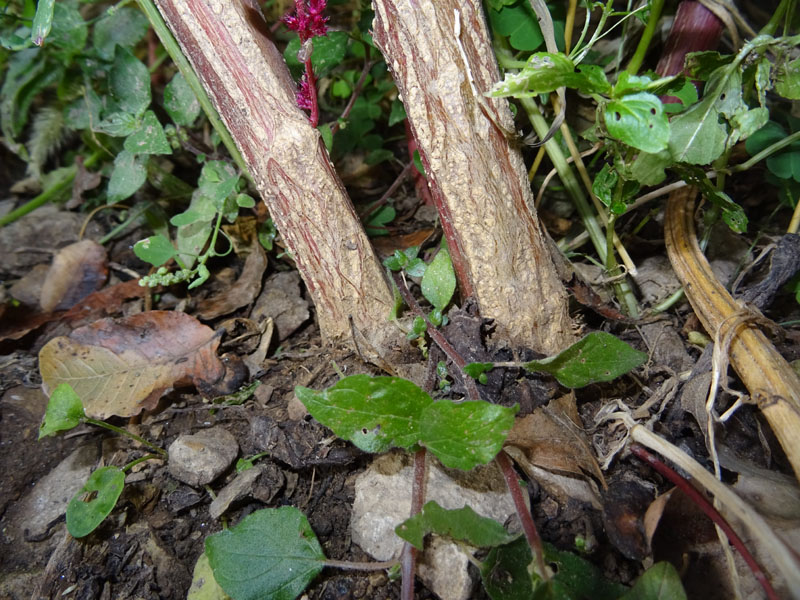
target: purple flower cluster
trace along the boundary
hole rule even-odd
[[[327,35],[327,24],[329,17],[322,15],[327,6],[327,0],[295,0],[295,10],[294,14],[288,14],[284,16],[282,20],[289,29],[298,33],[301,43],[305,43],[309,39],[313,37]]]
[[[318,120],[318,109],[316,93],[316,82],[311,63],[310,41],[307,49],[306,43],[314,37],[327,35],[327,24],[329,17],[323,15],[327,5],[327,0],[295,0],[295,7],[294,14],[286,14],[281,21],[291,30],[297,32],[302,46],[302,52],[305,57],[301,59],[305,64],[305,72],[300,82],[300,86],[296,94],[296,102],[300,108],[311,112],[310,119],[312,126],[316,127]]]

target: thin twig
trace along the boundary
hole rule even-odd
[[[331,135],[335,134],[341,126],[341,121],[347,119],[354,106],[354,105],[364,86],[370,70],[375,63],[372,61],[365,61],[360,77],[353,90],[347,104],[344,109],[339,118],[331,127]]]
[[[474,380],[463,372],[466,362],[462,356],[456,351],[443,335],[430,321],[424,313],[409,289],[401,272],[393,273],[393,278],[403,299],[415,315],[420,316],[425,322],[427,326],[427,332],[435,343],[444,351],[447,356],[461,372],[469,400],[480,400],[481,398],[476,384]]]
[[[413,600],[414,594],[415,575],[418,552],[417,548],[405,541],[400,559],[402,579],[400,600]],[[424,503],[426,475],[426,451],[424,447],[414,453],[414,472],[410,516],[412,517],[420,512]]]
[[[494,459],[501,469],[522,525],[524,533],[536,561],[536,566],[542,579],[546,581],[549,577],[545,566],[543,545],[530,512],[524,500],[516,472],[511,463],[511,459],[502,449]]]
[[[679,488],[723,531],[733,546],[737,549],[770,600],[777,600],[778,597],[766,575],[734,530],[725,519],[703,495],[682,476],[638,444],[630,444],[630,451],[639,458],[648,464]]]
[[[413,161],[409,161],[393,182],[380,198],[366,207],[360,214],[360,218],[364,220],[368,219],[375,211],[379,207],[386,203],[389,199],[399,187],[408,175],[413,167]]]

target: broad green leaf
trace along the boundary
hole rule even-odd
[[[407,117],[406,112],[401,100],[397,97],[392,103],[388,121],[388,124],[390,127],[394,125],[403,121]]]
[[[783,64],[779,66],[775,74],[775,91],[785,98],[793,100],[800,100],[800,56],[791,61]]]
[[[117,467],[109,466],[99,468],[92,473],[83,487],[70,501],[66,510],[66,521],[67,529],[72,536],[76,538],[84,537],[93,531],[108,516],[115,506],[124,486],[125,473]]]
[[[365,159],[365,164],[369,166],[373,166],[381,163],[382,162],[391,160],[394,156],[394,153],[387,149],[379,148],[373,150],[369,152]]]
[[[126,199],[132,195],[145,183],[147,176],[147,172],[146,167],[147,157],[139,157],[127,151],[123,150],[115,157],[114,166],[108,185],[108,202],[113,203]]]
[[[758,107],[743,111],[736,114],[731,118],[730,123],[733,128],[730,136],[735,140],[742,140],[747,138],[765,125],[769,119],[769,110],[765,107]],[[729,144],[734,142],[729,140]]]
[[[750,136],[745,143],[745,148],[749,155],[752,156],[760,152],[770,146],[784,139],[787,135],[786,130],[778,123],[774,121],[770,121],[761,128]]]
[[[235,201],[238,207],[245,208],[251,208],[255,207],[256,203],[254,199],[247,194],[241,193],[236,195]]]
[[[652,153],[658,152],[667,148],[670,137],[670,126],[668,118],[664,113],[662,104],[658,97],[650,93],[641,92],[626,95],[607,104],[604,115],[606,127],[611,136],[635,148]]]
[[[544,544],[544,562],[554,570],[554,576],[546,584],[535,574],[531,573],[532,557],[530,547],[525,538],[522,537],[512,542],[492,549],[481,567],[481,576],[485,590],[492,600],[545,600],[617,600],[627,589],[622,585],[606,580],[595,566],[576,555],[566,552],[558,551],[549,544]]]
[[[126,112],[114,112],[106,116],[100,123],[95,121],[94,127],[94,131],[107,134],[113,137],[125,137],[136,131],[140,126],[140,120],[136,118],[133,114]],[[79,102],[84,103],[82,99]]]
[[[38,439],[63,431],[71,429],[81,423],[85,415],[83,405],[80,398],[69,384],[61,383],[51,393],[43,421],[40,427]]]
[[[42,46],[51,29],[55,4],[55,0],[39,0],[33,22],[31,32],[31,40],[38,46]]]
[[[122,110],[138,116],[142,116],[151,102],[150,75],[147,67],[132,54],[127,48],[117,45],[114,57],[114,61],[109,76],[109,88],[112,95]]]
[[[488,12],[492,29],[500,35],[508,37],[510,45],[517,50],[524,51],[536,50],[544,40],[536,18],[529,4],[525,1],[510,5],[506,4],[499,9],[491,8]]]
[[[216,211],[201,212],[197,210],[189,209],[181,213],[177,214],[170,218],[169,223],[177,227],[188,225],[198,222],[208,223],[212,219],[216,212]]]
[[[655,564],[639,577],[634,585],[620,600],[686,600],[687,596],[683,587],[680,576],[675,569],[669,562],[664,561]]]
[[[647,360],[647,354],[634,349],[614,336],[604,332],[592,332],[557,355],[538,360],[534,360],[524,364],[524,368],[530,371],[544,371],[553,375],[564,387],[579,388],[597,382],[610,381],[639,366]]]
[[[131,153],[139,155],[162,154],[172,154],[172,149],[167,139],[162,126],[155,114],[152,110],[148,110],[144,114],[139,128],[125,139],[124,145],[124,149]]]
[[[102,102],[100,98],[90,86],[84,89],[84,94],[69,104],[64,108],[65,126],[75,131],[96,127],[100,121],[100,115],[102,108]]]
[[[456,286],[456,279],[453,267],[448,250],[445,248],[441,248],[430,264],[426,269],[421,282],[421,290],[424,297],[436,308],[444,310],[454,294]]]
[[[419,437],[420,443],[436,456],[442,464],[448,467],[469,470],[478,465],[490,462],[500,450],[514,422],[514,416],[519,410],[519,406],[507,407],[480,401],[468,401],[457,403],[441,400],[425,408],[421,416],[421,423]]]
[[[325,36],[312,38],[313,48],[311,60],[315,75],[318,78],[326,76],[334,67],[341,63],[347,52],[348,33],[344,32],[330,32]],[[298,60],[297,55],[300,49],[300,43],[299,38],[295,37],[287,45],[283,55],[287,64],[296,74],[301,72],[302,63]]]
[[[615,189],[619,178],[617,173],[610,165],[605,163],[595,177],[592,184],[592,192],[606,207],[610,207],[611,205]]]
[[[199,101],[181,73],[179,71],[166,86],[164,92],[164,108],[175,123],[179,125],[188,127],[192,125],[199,115],[201,111],[201,107]]]
[[[109,10],[95,25],[93,31],[93,45],[98,55],[105,60],[111,60],[114,56],[115,45],[131,48],[137,44],[145,35],[149,27],[149,22],[146,16],[139,10],[131,6],[125,6]]]
[[[203,196],[208,199],[216,212],[223,212],[225,199],[235,191],[239,180],[239,176],[231,165],[223,161],[208,161],[202,168],[200,177],[198,180],[198,187]]]
[[[695,104],[686,111],[674,117],[670,123],[669,149],[675,161],[701,165],[710,164],[724,152],[727,135],[727,131],[724,125],[719,122],[718,114],[712,97]]]
[[[427,264],[420,258],[414,258],[408,262],[405,268],[407,274],[411,277],[423,277],[425,272],[427,269]]]
[[[330,123],[323,123],[318,126],[319,131],[326,148],[329,153],[332,151],[333,145],[333,135]]]
[[[464,542],[474,547],[485,548],[497,546],[508,543],[519,536],[509,534],[501,524],[494,520],[477,514],[469,505],[459,509],[444,509],[432,500],[423,505],[421,512],[406,520],[395,528],[396,534],[410,543],[418,549],[423,550],[424,537],[428,534],[432,533],[458,541]]]
[[[215,579],[225,592],[236,600],[293,600],[301,594],[308,584],[324,567],[325,555],[305,516],[296,508],[287,506],[281,508],[259,510],[247,516],[237,525],[206,538],[205,548]]]
[[[160,233],[135,243],[133,249],[136,256],[142,260],[158,267],[165,264],[169,260],[174,257],[177,253],[171,242]]]
[[[653,186],[662,183],[666,178],[665,169],[673,164],[672,156],[667,149],[660,152],[656,153],[640,153],[630,166],[630,173],[633,178],[643,186]]]
[[[70,57],[84,49],[88,35],[88,27],[77,8],[65,2],[56,2],[53,17],[52,28],[46,42],[61,50],[60,55]]]
[[[373,453],[384,452],[393,447],[410,448],[420,440],[421,414],[433,401],[430,396],[410,381],[394,377],[373,377],[366,375],[354,375],[342,379],[324,391],[319,392],[299,386],[295,388],[296,395],[315,419],[332,430],[340,438],[351,441],[362,450]]]
[[[491,96],[522,95],[530,95],[551,92],[563,86],[578,87],[578,82],[582,79],[581,75],[575,72],[575,65],[568,57],[560,53],[540,52],[531,55],[525,67],[517,73],[508,73],[504,80],[495,85],[491,92]],[[586,71],[591,74],[596,72]],[[588,85],[585,81],[583,85]]]

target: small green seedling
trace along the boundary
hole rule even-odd
[[[69,533],[76,538],[84,537],[96,529],[111,512],[124,488],[125,474],[138,464],[147,460],[166,457],[167,452],[138,436],[118,427],[85,416],[85,411],[80,398],[69,384],[60,384],[52,392],[39,433],[39,439],[64,431],[69,430],[81,424],[89,424],[105,428],[133,439],[147,446],[154,452],[134,460],[122,467],[108,466],[95,470],[81,489],[69,502],[66,512],[66,522]]]

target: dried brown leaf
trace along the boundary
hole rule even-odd
[[[198,317],[205,320],[212,319],[232,312],[253,302],[259,294],[264,273],[267,267],[267,259],[265,251],[257,241],[251,247],[251,251],[246,260],[241,274],[237,281],[228,289],[220,294],[204,300],[198,303],[197,312]]]
[[[69,383],[83,401],[88,416],[103,419],[113,415],[132,416],[144,409],[154,407],[161,395],[174,387],[193,383],[205,388],[224,377],[225,369],[216,352],[220,340],[214,331],[198,322],[195,318],[180,312],[151,311],[119,319],[104,319],[75,330],[67,337],[55,338],[42,348],[39,357],[44,388],[47,393],[61,383]]]
[[[545,407],[540,407],[531,414],[517,420],[508,437],[507,444],[515,446],[523,450],[525,455],[532,464],[549,470],[583,477],[590,474],[605,487],[604,477],[581,427],[576,408],[574,394],[570,394],[553,400]]]
[[[62,248],[55,257],[42,286],[40,305],[45,312],[69,308],[102,286],[106,281],[108,274],[106,251],[102,246],[91,240],[84,240]]]

